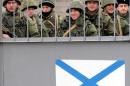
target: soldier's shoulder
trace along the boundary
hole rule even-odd
[[[63,21],[65,22],[69,22],[70,18],[69,16],[65,16],[64,18],[63,16]]]
[[[111,16],[110,18],[109,14],[103,12],[101,13],[101,17],[103,20],[107,19],[111,19]]]
[[[101,16],[108,16],[110,15],[104,12],[101,12]]]
[[[19,21],[24,24],[28,22],[29,22],[27,17],[23,15],[24,16],[21,16]]]
[[[40,12],[39,11],[36,15],[35,13],[35,17],[40,18],[42,18],[42,13]]]
[[[8,21],[9,17],[6,12],[3,12],[2,15],[2,21]]]
[[[2,17],[7,16],[7,13],[6,12],[2,12]]]

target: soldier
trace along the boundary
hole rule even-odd
[[[52,0],[42,0],[41,4],[40,2],[39,5],[40,9],[41,7],[42,12],[39,14],[38,15],[39,19],[38,17],[39,24],[38,22],[39,28],[39,30],[42,36],[45,37],[54,37],[58,34],[58,30],[56,29],[58,29],[58,25],[59,19],[60,19],[58,15],[57,16],[54,10],[55,6],[55,2]]]
[[[97,27],[95,28],[99,28],[98,21],[99,23],[99,1],[97,0],[85,0],[85,4],[86,6],[85,10],[86,14],[85,12],[87,18]]]
[[[25,27],[24,26],[20,21],[20,13],[18,11],[19,7],[21,4],[22,3],[18,0],[4,0],[3,3],[3,8],[4,6],[6,10],[7,11],[3,13],[2,18],[2,26],[7,29],[5,30],[9,32],[7,33],[9,33],[13,36],[10,38],[15,37],[24,37],[25,35],[24,31],[25,33]],[[3,33],[7,35],[9,34],[5,33]]]
[[[120,36],[125,36],[129,35],[129,0],[118,0],[118,4],[117,9],[118,13],[117,18],[118,21],[116,23],[116,27],[117,35]]]
[[[109,15],[105,15],[101,12],[100,3],[102,3],[98,0],[85,0],[86,9],[85,7],[86,11],[86,18],[87,18],[94,24],[97,29],[99,34],[103,36],[109,36],[113,35],[114,31],[113,33],[113,22]]]
[[[22,21],[26,24],[27,28],[27,33],[28,37],[40,37],[40,36],[37,23],[35,14],[33,13],[35,13],[35,9],[37,9],[37,4],[35,4],[35,1],[31,0],[33,1],[26,0],[28,1],[24,1],[23,6],[22,12],[23,10],[24,16],[21,18],[21,22]]]
[[[103,13],[108,14],[112,19],[114,22],[114,12],[116,8],[115,5],[116,7],[116,1],[114,0],[102,0],[102,5]]]
[[[75,36],[73,37],[78,36],[84,36],[84,32],[85,32],[85,35],[88,36],[95,36],[97,35],[97,31],[94,25],[88,20],[85,22],[84,19],[84,14],[83,16],[84,12],[84,8],[83,3],[82,3],[79,1],[72,1],[72,2],[69,9],[68,8],[66,12],[71,14],[69,15],[71,16],[67,16],[63,21],[61,24],[61,28],[65,33],[63,35],[64,37],[69,36],[69,33],[71,33],[71,36]],[[84,31],[84,26],[85,26],[85,30]],[[70,24],[72,25],[69,25]]]

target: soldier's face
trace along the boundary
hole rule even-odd
[[[72,9],[71,8],[71,12],[70,15],[73,20],[77,20],[80,16],[80,12],[78,10]]]
[[[52,8],[50,6],[44,5],[42,7],[42,12],[46,13],[50,12]]]
[[[125,14],[128,12],[129,8],[130,7],[126,4],[119,4],[117,8],[117,10],[120,12],[118,13]]]
[[[5,6],[6,10],[10,12],[15,12],[18,7],[19,6],[15,0],[11,0],[13,1],[8,1],[6,5]]]
[[[110,14],[114,13],[114,4],[110,4],[106,6],[105,9],[108,14]]]
[[[29,8],[25,10],[25,14],[30,17],[32,17],[34,14],[35,9],[33,8]]]
[[[100,4],[96,1],[88,1],[86,4],[86,8],[87,6],[88,10],[93,12],[94,11],[98,9],[99,5]]]

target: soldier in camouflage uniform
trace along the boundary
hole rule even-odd
[[[69,36],[69,34],[70,32],[71,36],[77,37],[78,36],[85,36],[83,35],[90,36],[95,36],[97,35],[97,31],[94,25],[88,20],[85,22],[84,19],[84,14],[83,16],[84,12],[84,7],[82,2],[78,1],[72,1],[69,9],[67,9],[67,13],[70,13],[70,16],[66,16],[66,17],[61,24],[61,29],[62,29],[64,33],[63,35],[64,37]],[[85,29],[84,27],[85,25]]]
[[[113,22],[110,16],[105,14],[105,15],[100,11],[102,11],[99,5],[100,5],[101,2],[98,0],[85,0],[86,9],[85,7],[86,11],[86,18],[87,18],[94,24],[98,31],[98,35],[99,34],[103,36],[110,36],[114,34],[113,26],[114,28]]]
[[[5,35],[5,33],[9,35],[11,38],[14,37],[28,37],[26,36],[31,37],[37,37],[39,36],[39,32],[37,30],[33,30],[36,29],[33,23],[35,22],[29,22],[28,25],[29,25],[28,27],[26,22],[28,21],[23,17],[21,18],[20,14],[18,10],[18,8],[21,4],[22,3],[18,0],[5,0],[3,3],[3,5],[6,9],[6,13],[3,14],[2,23],[3,32]]]
[[[59,32],[58,33],[58,28],[59,24],[58,26],[59,19],[60,19],[58,15],[57,16],[54,10],[55,6],[55,1],[51,0],[41,0],[43,1],[39,3],[39,7],[41,8],[42,12],[38,14],[39,19],[38,17],[39,32],[41,33],[42,37],[55,37]]]
[[[114,22],[114,11],[116,8],[116,1],[114,0],[102,0],[102,5],[103,13],[108,14],[112,19]]]
[[[129,0],[118,0],[118,4],[117,9],[118,13],[117,17],[118,21],[116,23],[116,31],[118,36],[125,36],[129,35]]]
[[[20,12],[19,14],[18,9],[21,4],[22,3],[18,0],[4,0],[3,3],[4,8],[5,6],[6,12],[3,13],[2,18],[2,26],[4,34],[8,35],[12,38],[13,37],[24,37],[25,35],[25,28],[23,24],[21,23],[20,18]],[[5,30],[7,31],[4,31]]]
[[[24,1],[22,10],[24,14],[25,15],[21,17],[21,21],[23,21],[27,26],[27,33],[28,37],[40,37],[40,36],[37,23],[35,14],[34,13],[36,8],[37,10],[37,3],[36,5],[34,0],[31,1],[27,0],[29,1]]]

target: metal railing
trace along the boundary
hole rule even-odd
[[[101,27],[104,26],[103,20],[101,20],[102,18],[102,8],[101,4],[100,4],[102,0],[99,3],[98,16],[98,21],[95,23],[99,24],[96,26],[98,27],[97,30],[98,34],[94,36],[89,35],[91,36],[86,35],[86,26],[85,28],[86,20],[86,7],[85,2],[82,2],[83,6],[84,5],[83,21],[83,28],[82,26],[83,31],[84,31],[82,36],[73,36],[71,32],[73,29],[72,20],[71,15],[71,10],[70,5],[72,2],[71,0],[66,4],[65,8],[69,8],[69,14],[68,12],[67,14],[65,9],[64,13],[69,16],[68,28],[66,28],[66,30],[62,32],[63,28],[61,28],[61,24],[64,19],[62,16],[63,15],[57,15],[61,13],[57,13],[57,7],[58,9],[62,6],[60,4],[59,7],[56,0],[54,1],[55,7],[53,10],[55,12],[54,15],[50,16],[51,17],[47,19],[49,20],[44,20],[47,18],[43,18],[42,7],[43,5],[41,1],[37,9],[35,10],[36,14],[37,27],[39,34],[40,35],[36,37],[30,36],[30,29],[32,29],[33,28],[29,28],[30,22],[28,19],[26,19],[25,28],[21,28],[26,30],[24,30],[25,32],[23,33],[27,33],[23,36],[19,37],[16,33],[17,26],[16,23],[17,23],[16,16],[17,18],[15,11],[13,14],[12,19],[13,25],[8,24],[10,25],[8,26],[4,25],[3,23],[4,11],[3,13],[1,25],[2,30],[3,34],[6,34],[10,36],[10,38],[4,38],[2,34],[2,36],[0,40],[0,42],[62,42],[85,41],[130,41],[130,29],[129,25],[130,25],[130,23],[129,23],[128,27],[129,27],[129,31],[127,34],[123,34],[123,31],[121,35],[117,35],[116,30],[117,19],[117,15],[116,13],[117,9],[115,8],[114,9],[114,16],[113,23],[114,21],[113,31],[114,31],[113,35],[102,35],[101,32],[102,31]],[[29,10],[29,1],[27,0],[25,0],[27,4],[27,10]],[[64,36],[65,32],[67,32],[68,30],[68,35],[66,36]],[[21,9],[20,12],[21,13],[23,14],[27,12],[28,11],[21,12]],[[7,18],[6,23],[9,23],[8,20]],[[62,0],[59,2],[63,2],[65,0]],[[116,8],[116,4],[114,4],[114,8],[115,6]],[[114,1],[112,2],[116,3],[116,1]],[[18,20],[18,21],[23,22],[23,21]],[[94,23],[90,21],[92,24]],[[10,29],[12,29],[12,33],[11,31]],[[68,29],[72,29],[72,30],[69,31],[70,30]],[[60,18],[62,18],[62,19],[61,21]],[[22,26],[20,27],[25,27],[23,26]],[[44,34],[48,33],[47,34],[47,35]],[[59,10],[58,12],[60,12]],[[130,21],[130,17],[129,20]],[[52,18],[52,22],[51,20]],[[119,24],[121,24],[120,22]],[[122,27],[121,29],[123,29]],[[47,26],[48,25],[50,26]]]

